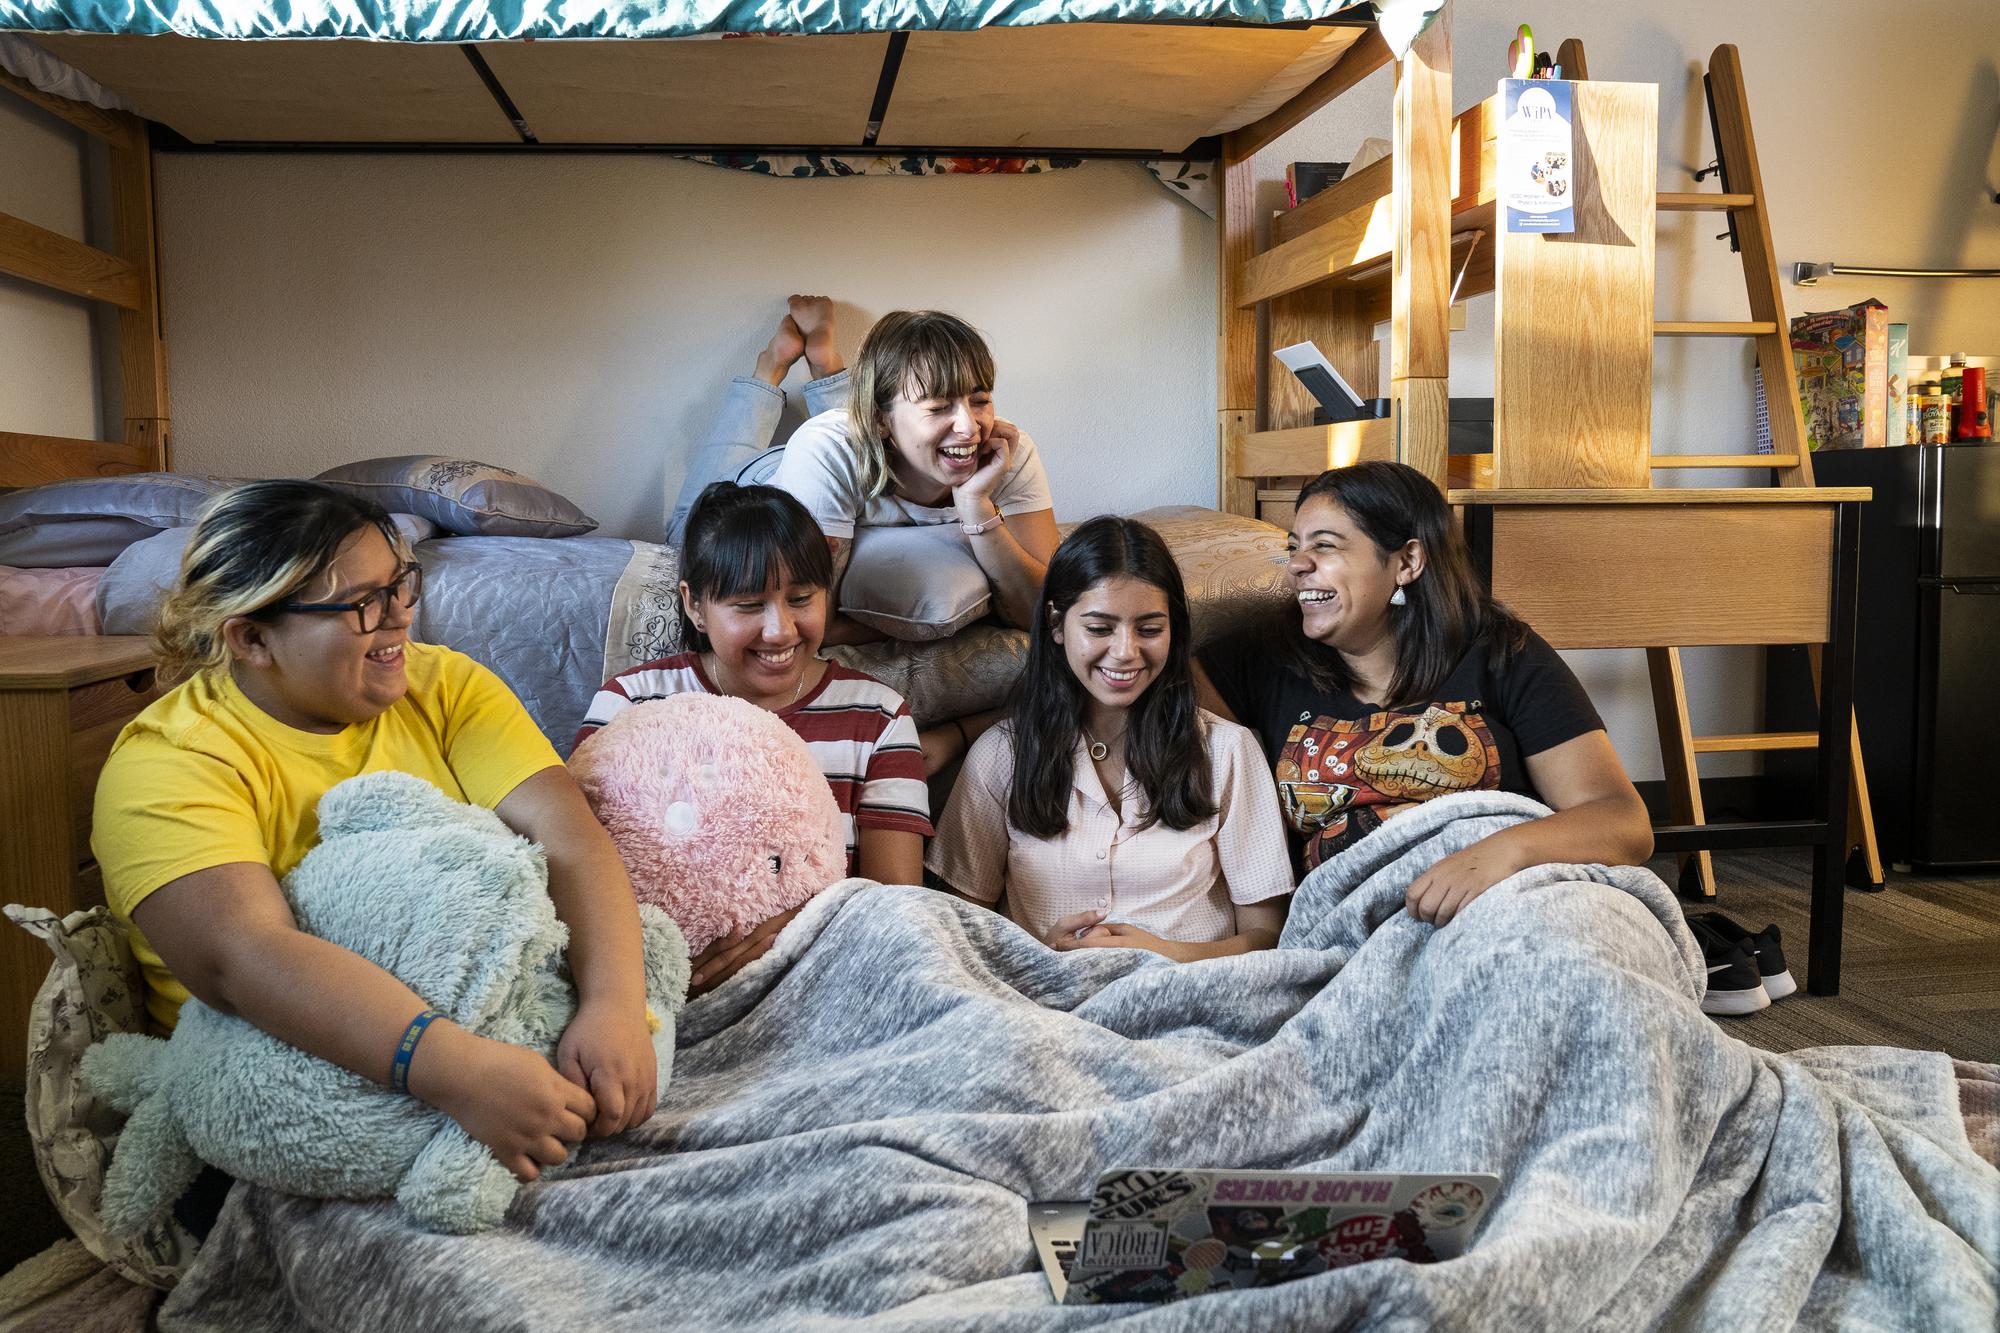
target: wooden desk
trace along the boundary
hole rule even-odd
[[[96,779],[113,741],[126,723],[158,695],[149,640],[143,637],[80,636],[0,637],[0,831],[0,898],[65,914],[103,901],[101,880],[88,844]],[[51,961],[44,945],[10,924],[0,928],[0,1070],[18,1073],[25,1067],[26,1015]]]
[[[1676,852],[1806,845],[1815,849],[1806,979],[1809,992],[1827,996],[1838,992],[1852,728],[1852,698],[1860,504],[1871,498],[1868,488],[1787,487],[1779,488],[1579,490],[1451,490],[1447,500],[1462,508],[1468,542],[1492,592],[1557,648],[1644,648],[1805,643],[1823,645],[1822,686],[1811,819],[1656,827],[1655,851]]]

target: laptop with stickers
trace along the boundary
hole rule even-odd
[[[1500,1184],[1491,1174],[1339,1173],[1293,1171],[1117,1169],[1100,1175],[1091,1201],[1031,1202],[1028,1207],[1031,1235],[1058,1303],[1068,1305],[1120,1302],[1166,1302],[1210,1292],[1268,1286],[1371,1260],[1393,1258],[1428,1263],[1461,1255]]]

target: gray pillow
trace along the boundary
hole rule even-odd
[[[937,525],[857,528],[849,563],[840,585],[840,609],[853,618],[897,639],[922,641],[947,637],[986,614],[993,596],[987,576],[971,553],[968,538],[956,522]]]
[[[21,568],[108,566],[124,549],[161,531],[193,524],[209,501],[233,484],[229,479],[166,473],[141,473],[106,477],[72,479],[0,494],[0,564]]]
[[[432,455],[410,455],[367,460],[337,467],[319,474],[316,479],[374,501],[393,512],[414,514],[430,519],[446,531],[458,535],[565,537],[589,533],[599,525],[566,498],[517,472],[483,463]]]

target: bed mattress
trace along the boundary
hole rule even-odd
[[[695,0],[645,0],[617,6],[564,5],[545,0],[493,0],[472,4],[398,3],[393,0],[265,0],[248,4],[216,5],[204,0],[171,0],[139,6],[121,0],[0,0],[0,30],[235,38],[350,37],[421,43],[454,43],[518,39],[662,38],[749,33],[815,35],[917,31],[950,31],[1087,22],[1220,22],[1260,26],[1370,15],[1372,6],[1347,0],[1002,0],[944,0],[815,0],[776,7],[757,0],[699,3]]]

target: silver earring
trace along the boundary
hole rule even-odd
[[[1403,585],[1398,585],[1394,590],[1388,604],[1395,606],[1402,606],[1406,604],[1408,599]]]

